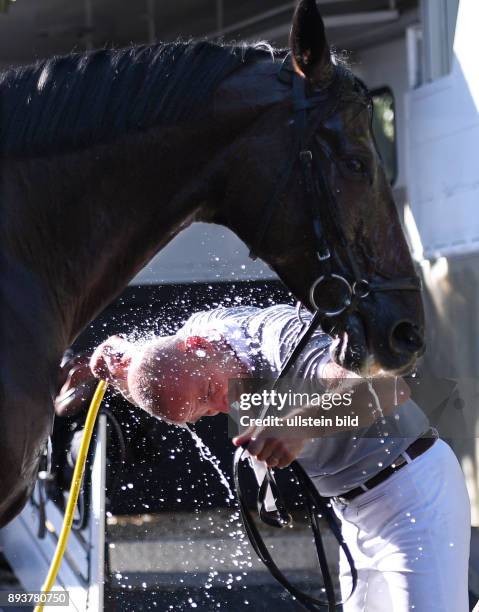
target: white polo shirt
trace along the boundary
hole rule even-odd
[[[316,439],[306,445],[299,459],[315,483],[322,496],[335,496],[358,486],[392,463],[403,451],[429,427],[428,419],[415,402],[409,400],[366,428],[333,434]],[[196,335],[209,338],[221,334],[254,376],[270,376],[279,373],[298,337],[301,327],[294,307],[287,305],[279,305],[263,309],[247,306],[243,307],[219,308],[194,314],[186,322],[181,331],[185,336]],[[291,375],[306,380],[321,380],[321,369],[329,358],[330,337],[318,329],[313,336],[298,360]]]

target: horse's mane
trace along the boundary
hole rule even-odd
[[[275,52],[262,44],[242,45],[225,45],[202,41],[134,46],[116,50],[105,49],[84,53],[74,53],[37,62],[33,65],[13,68],[0,74],[0,153],[26,156],[52,153],[110,140],[129,131],[137,131],[156,125],[192,119],[203,111],[211,95],[222,80],[242,63]]]

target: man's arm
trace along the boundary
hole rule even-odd
[[[313,438],[356,428],[351,426],[351,421],[338,421],[335,417],[358,416],[358,428],[368,427],[377,419],[390,413],[396,405],[400,405],[410,398],[410,389],[403,379],[390,377],[383,377],[367,380],[333,362],[330,355],[331,338],[319,330],[312,337],[299,359],[288,381],[293,391],[307,382],[310,388],[317,386],[318,392],[342,394],[351,393],[351,404],[347,407],[343,403],[326,410],[320,406],[295,409],[292,414],[313,418],[326,417],[331,419],[332,425],[294,430],[287,428],[264,428],[252,427],[233,440],[235,445],[247,445],[250,453],[271,466],[284,467],[296,458],[306,443]],[[256,322],[256,337],[260,354],[269,362],[273,370],[279,371],[298,339],[300,324],[292,307],[282,306],[264,310],[257,318],[261,323]]]
[[[290,412],[289,418],[296,416],[318,419],[322,417],[328,418],[328,425],[284,427],[251,427],[232,440],[236,446],[247,446],[249,452],[259,460],[267,462],[268,467],[286,467],[298,457],[306,444],[316,438],[324,437],[340,432],[369,426],[377,419],[391,413],[395,406],[406,402],[410,397],[410,388],[404,380],[385,377],[367,383],[361,378],[331,362],[331,368],[325,367],[328,378],[323,382],[336,390],[341,388],[344,392],[346,383],[352,391],[352,404],[348,407],[338,406],[326,411],[318,407],[297,409]],[[352,427],[351,422],[343,418],[347,415],[357,418],[357,425]],[[376,400],[381,408],[379,415],[375,404]],[[287,419],[283,416],[282,422],[287,424]]]

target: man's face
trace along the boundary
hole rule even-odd
[[[142,386],[143,395],[146,401],[140,402],[140,406],[146,402],[148,411],[159,417],[175,423],[196,422],[199,418],[228,412],[228,382],[230,378],[240,376],[243,367],[229,347],[224,341],[210,341],[202,338],[195,337],[184,339],[174,338],[170,344],[146,353],[137,368],[133,365],[128,379],[130,388]]]

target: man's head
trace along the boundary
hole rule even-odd
[[[91,360],[91,369],[95,375],[110,382],[118,388],[126,398],[155,416],[176,423],[194,422],[203,416],[209,416],[228,411],[228,379],[245,375],[245,368],[237,358],[231,349],[221,337],[215,340],[196,336],[184,337],[177,335],[159,338],[143,345],[133,345],[124,339],[117,336],[112,337],[97,348]]]

